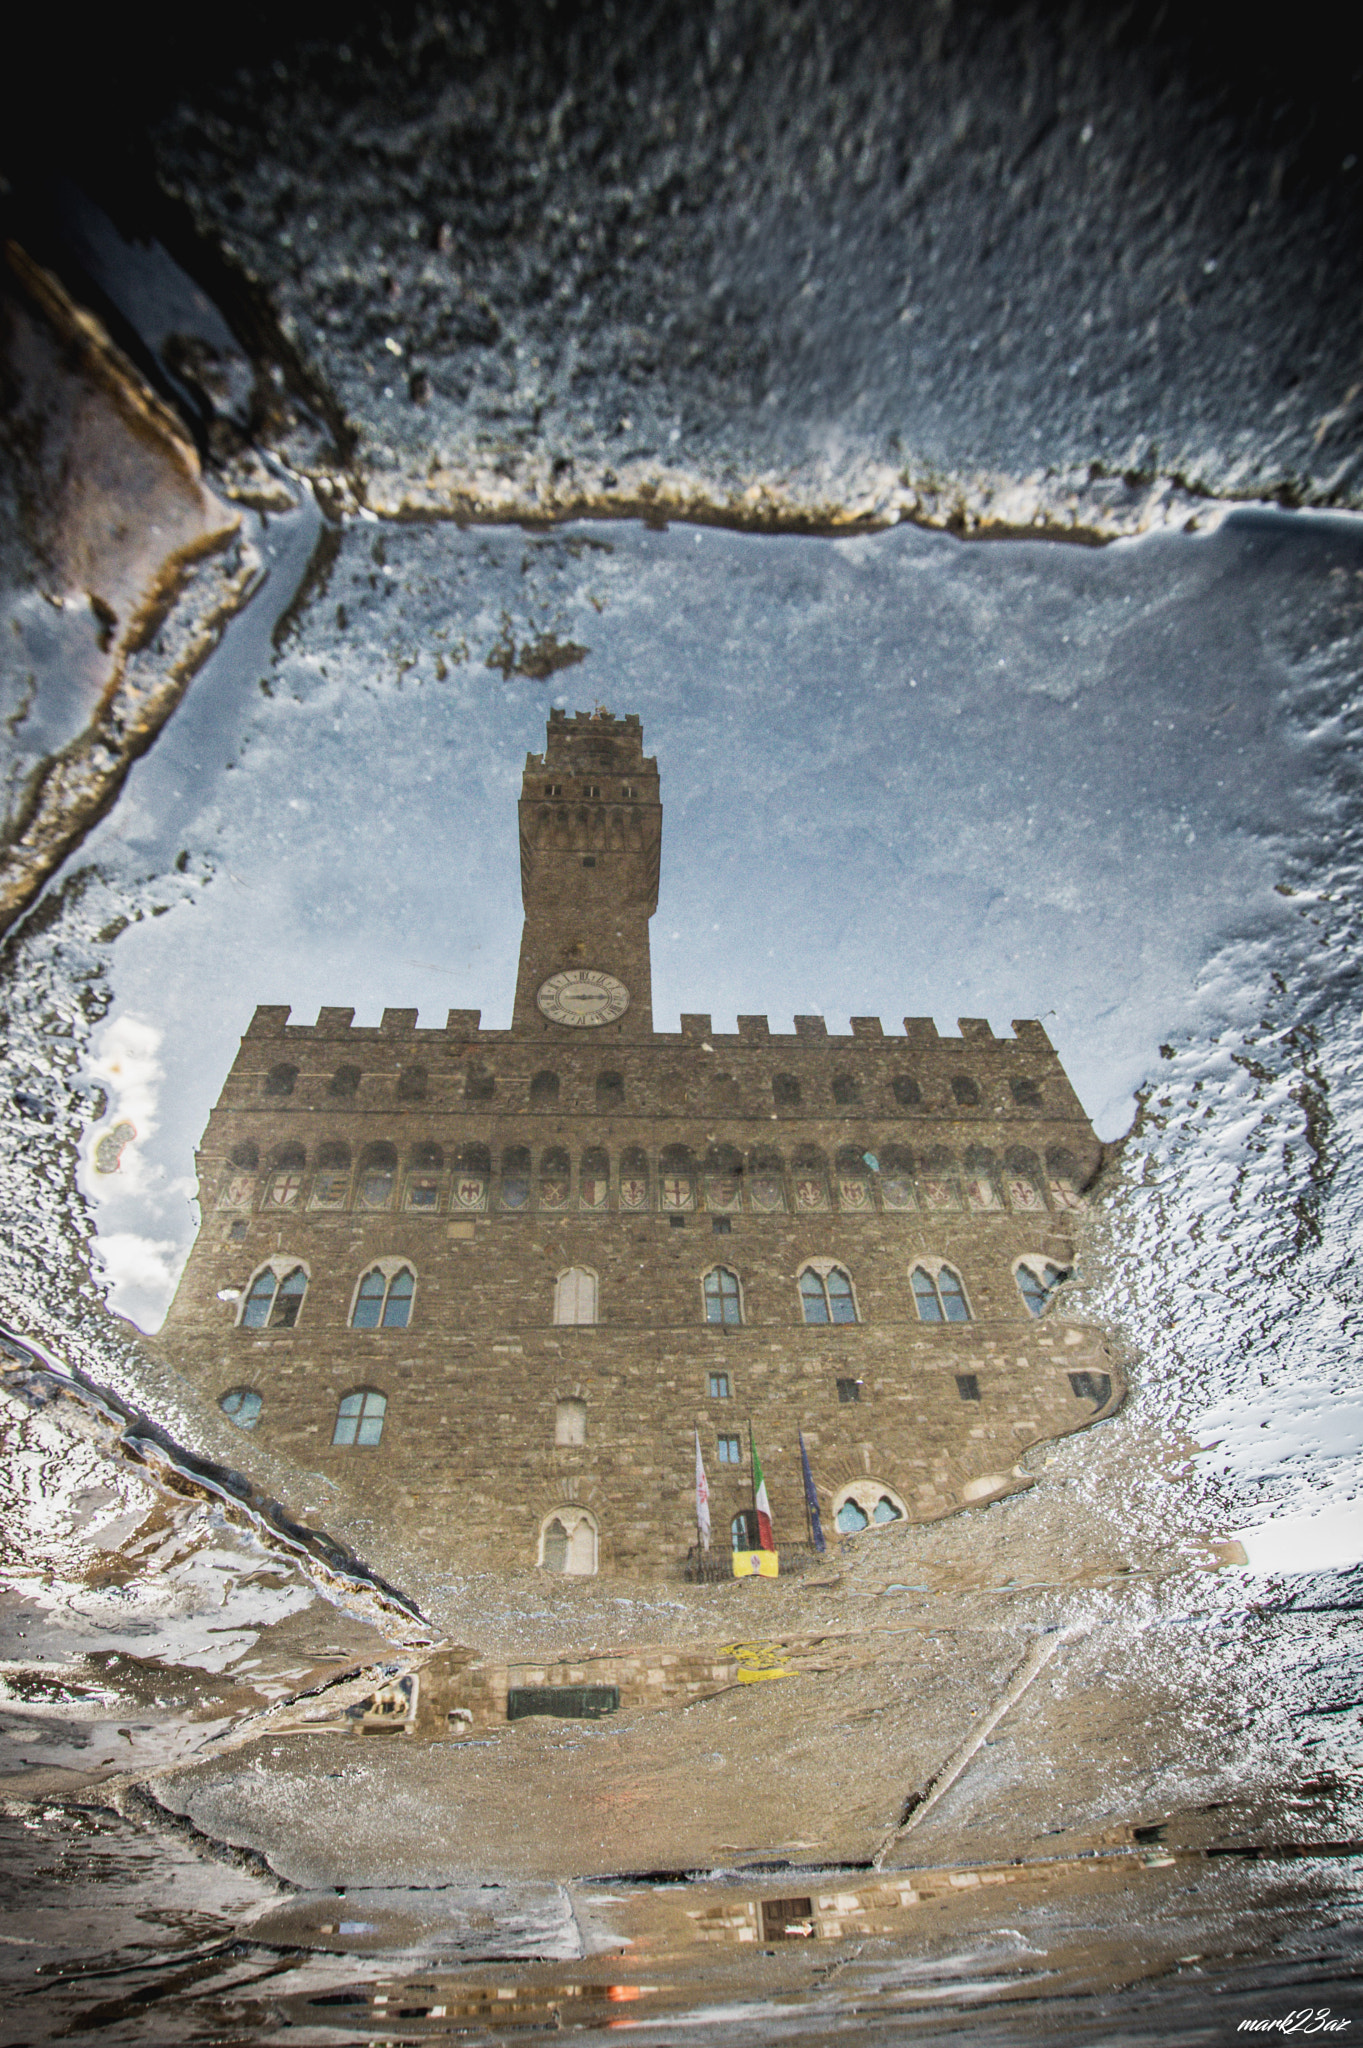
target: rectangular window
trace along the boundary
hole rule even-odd
[[[672,1214],[668,1218],[671,1229],[680,1229],[685,1227],[686,1219],[684,1215]]]
[[[590,800],[599,800],[601,796],[601,785],[587,785],[585,791],[586,797]]]
[[[861,1398],[862,1383],[859,1379],[847,1378],[839,1378],[837,1382],[838,1400],[843,1404],[859,1402]]]
[[[978,1375],[971,1373],[955,1375],[959,1398],[963,1401],[978,1402],[982,1399]]]
[[[546,785],[546,796],[552,798],[561,797],[563,793],[563,784],[550,783]]]
[[[710,1373],[709,1378],[709,1394],[712,1399],[730,1399],[730,1385],[729,1376],[724,1373]]]
[[[636,793],[634,786],[626,784],[622,786],[621,794],[622,800],[631,801],[635,799]]]
[[[739,1435],[722,1435],[717,1438],[718,1452],[718,1462],[722,1465],[739,1466],[742,1462],[742,1441]]]
[[[1075,1398],[1090,1400],[1097,1409],[1107,1404],[1111,1394],[1111,1378],[1108,1374],[1081,1370],[1068,1375]]]
[[[731,1234],[731,1219],[726,1216],[714,1216],[712,1220],[712,1233],[718,1235]]]

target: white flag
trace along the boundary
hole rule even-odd
[[[698,1428],[696,1434],[696,1519],[702,1547],[708,1551],[711,1544],[711,1527],[709,1505],[709,1491],[703,1464]]]

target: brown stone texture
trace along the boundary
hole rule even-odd
[[[660,812],[637,721],[553,714],[545,756],[528,758],[521,815],[526,931],[512,1030],[480,1031],[477,1012],[452,1011],[444,1029],[419,1029],[413,1011],[387,1010],[378,1028],[355,1028],[345,1009],[293,1026],[284,1007],[258,1008],[209,1123],[198,1162],[205,1219],[163,1334],[176,1363],[212,1398],[245,1387],[262,1396],[255,1441],[339,1480],[355,1506],[456,1570],[523,1568],[541,1562],[543,1533],[564,1506],[590,1514],[600,1570],[681,1574],[695,1545],[695,1438],[698,1430],[711,1492],[715,1566],[724,1567],[733,1518],[750,1506],[749,1433],[760,1451],[786,1567],[809,1562],[799,1443],[803,1433],[829,1538],[847,1487],[924,1522],[1030,1483],[1017,1462],[1030,1445],[1079,1429],[1119,1405],[1124,1383],[1097,1330],[1027,1306],[1015,1279],[1018,1260],[1065,1270],[1101,1149],[1040,1024],[1020,1021],[1008,1039],[967,1018],[954,1038],[910,1017],[901,1036],[861,1017],[844,1038],[810,1017],[783,1035],[755,1016],[718,1035],[705,1015],[683,1015],[680,1033],[652,1031],[646,929],[656,889]],[[542,978],[575,960],[625,981],[631,1006],[617,1022],[591,1029],[553,1024],[533,1001]],[[353,1328],[361,1276],[406,1267],[416,1283],[407,1327]],[[308,1285],[293,1327],[244,1327],[247,1292],[268,1264],[279,1278],[301,1265]],[[946,1266],[958,1277],[969,1320],[921,1321],[911,1276]],[[333,1445],[339,1402],[364,1389],[387,1399],[378,1445]],[[801,1274],[846,1275],[855,1320],[806,1324]],[[596,1297],[594,1321],[556,1323],[562,1276],[576,1270]],[[706,1276],[720,1266],[737,1280],[736,1324],[707,1321]],[[577,882],[585,843],[607,861]],[[565,1429],[560,1403],[583,1404]]]

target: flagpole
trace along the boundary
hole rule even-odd
[[[802,1472],[801,1476],[806,1516],[807,1532],[807,1540],[812,1551],[814,1547],[812,1519],[807,1488],[804,1484],[804,1468],[807,1456],[804,1445],[802,1431],[798,1431],[798,1436],[800,1445],[802,1461]]]
[[[755,1443],[751,1415],[749,1421],[750,1447],[750,1491],[752,1499],[751,1519],[748,1532],[751,1540],[754,1525],[758,1522],[756,1504],[755,1475]]]
[[[697,1563],[699,1572],[703,1564],[704,1548],[702,1541],[701,1529],[699,1488],[697,1484],[695,1505],[696,1513],[697,1543],[696,1550]],[[699,1438],[697,1421],[695,1428],[695,1437],[699,1463]]]

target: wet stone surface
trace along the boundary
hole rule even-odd
[[[4,941],[0,1075],[0,2040],[133,2042],[505,2040],[635,2029],[646,2040],[1220,2041],[1305,2006],[1363,2026],[1358,1741],[1359,711],[1363,562],[1355,521],[1228,502],[1356,503],[1356,165],[1337,82],[1285,37],[1265,64],[1237,22],[1233,73],[1210,30],[1029,11],[760,8],[405,12],[374,18],[245,9],[232,23],[233,72],[113,26],[39,71],[12,136],[37,135],[50,74],[90,119],[49,122],[89,190],[61,184],[47,136],[10,168],[3,576],[11,914],[45,892]],[[654,944],[658,1019],[753,1016],[1043,1018],[1107,1151],[1045,1330],[1097,1325],[1126,1402],[1062,1441],[1018,1437],[1013,1496],[930,1524],[873,1526],[778,1580],[455,1571],[330,1447],[292,1457],[208,1399],[157,1330],[198,1222],[194,1147],[254,1004],[508,1018],[517,938],[515,790],[551,709],[635,711],[665,771],[668,828]],[[1025,533],[1141,541],[1056,549]]]

